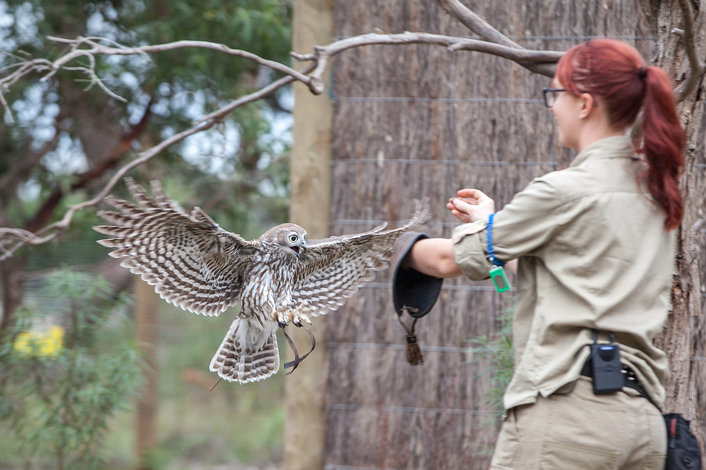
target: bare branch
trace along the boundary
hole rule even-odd
[[[694,29],[694,14],[689,0],[679,0],[682,12],[684,26],[684,30],[673,30],[672,32],[681,36],[684,41],[687,55],[690,64],[690,68],[686,78],[682,83],[675,88],[675,93],[677,102],[681,102],[692,92],[699,82],[706,71],[706,64],[700,59]]]
[[[445,47],[450,51],[472,51],[495,55],[515,62],[531,71],[553,77],[555,65],[562,55],[561,51],[530,50],[522,47],[502,34],[457,0],[433,0],[442,8],[465,25],[482,39],[472,39],[425,33],[406,32],[399,34],[366,34],[339,40],[324,46],[316,46],[311,54],[291,54],[297,60],[311,63],[301,72],[282,64],[262,58],[252,53],[205,41],[184,41],[136,47],[124,47],[108,39],[80,37],[75,39],[49,38],[55,42],[70,45],[70,51],[53,62],[44,59],[24,60],[0,70],[0,104],[8,108],[2,92],[30,73],[43,73],[42,80],[48,80],[62,68],[80,71],[89,77],[89,86],[97,85],[112,97],[121,99],[109,90],[95,73],[95,55],[144,55],[186,48],[200,48],[245,58],[276,71],[283,73],[284,77],[255,92],[237,99],[195,122],[193,126],[166,139],[155,146],[138,154],[137,158],[117,170],[106,186],[90,200],[69,207],[62,219],[34,233],[22,229],[0,228],[0,260],[8,257],[21,246],[42,244],[52,240],[68,228],[76,212],[97,205],[114,187],[127,172],[151,159],[168,147],[219,123],[236,108],[269,95],[279,88],[295,81],[303,83],[316,95],[324,91],[323,74],[331,58],[349,49],[371,45],[431,44]],[[686,96],[698,82],[706,67],[698,57],[693,29],[693,14],[688,0],[681,0],[685,27],[682,35],[687,45],[687,53],[692,66],[691,73],[678,89],[679,96]],[[88,59],[88,65],[69,65],[78,58]]]
[[[106,186],[91,199],[69,207],[62,219],[43,228],[35,233],[17,228],[0,228],[0,260],[7,258],[23,245],[38,245],[54,240],[70,226],[74,216],[78,211],[95,206],[107,195],[127,172],[151,159],[168,147],[183,140],[192,135],[205,131],[220,122],[236,108],[257,100],[294,81],[303,82],[314,94],[320,94],[324,89],[322,76],[330,58],[348,49],[370,45],[395,45],[419,43],[445,46],[451,51],[467,50],[492,54],[523,64],[546,64],[556,62],[561,56],[562,52],[526,50],[493,35],[492,31],[485,33],[486,37],[494,38],[495,42],[422,33],[382,34],[368,34],[337,41],[325,46],[317,46],[314,53],[305,55],[291,54],[298,60],[311,62],[307,68],[301,72],[280,63],[264,59],[249,52],[230,48],[225,45],[202,41],[178,41],[164,44],[135,47],[124,47],[111,41],[109,45],[100,44],[106,39],[81,37],[74,39],[50,37],[52,41],[70,46],[69,51],[53,62],[42,59],[28,60],[15,64],[0,71],[0,102],[6,103],[2,92],[31,73],[44,73],[42,80],[48,80],[61,69],[78,71],[88,75],[89,87],[97,85],[109,95],[117,99],[123,99],[110,90],[95,73],[95,57],[99,55],[142,55],[186,48],[198,48],[212,50],[234,56],[243,57],[282,73],[286,76],[255,92],[239,98],[195,122],[193,126],[166,139],[155,146],[138,154],[137,158],[117,170]],[[86,59],[89,64],[77,66],[69,64],[80,58]],[[490,26],[483,22],[478,28],[487,30]],[[1,74],[8,71],[12,71],[5,76]]]
[[[54,76],[61,69],[71,69],[80,71],[88,75],[90,86],[97,85],[102,89],[115,98],[122,99],[108,89],[95,73],[95,56],[103,55],[110,56],[121,56],[142,55],[188,48],[194,48],[212,50],[232,56],[242,57],[253,61],[261,65],[293,77],[312,88],[309,77],[292,68],[278,62],[265,59],[251,52],[231,48],[223,44],[204,41],[179,41],[155,45],[148,45],[136,47],[124,47],[111,41],[113,46],[102,45],[96,41],[108,41],[102,38],[92,38],[80,37],[72,39],[49,37],[50,41],[69,45],[71,50],[53,62],[44,59],[24,60],[15,65],[15,70],[4,76],[0,76],[0,98],[3,91],[8,88],[24,77],[32,73],[44,73],[42,80],[47,80]],[[69,67],[70,62],[80,58],[86,58],[89,62],[89,66]],[[317,94],[322,91],[311,89]]]
[[[22,246],[43,244],[54,240],[70,226],[74,216],[78,211],[95,206],[103,200],[127,172],[151,159],[168,147],[182,141],[190,136],[207,130],[220,122],[235,109],[251,102],[261,99],[295,80],[301,81],[316,93],[322,91],[313,89],[311,79],[306,75],[315,68],[313,64],[301,72],[276,62],[267,60],[249,52],[232,49],[220,44],[197,41],[180,41],[166,44],[127,48],[116,45],[111,47],[101,45],[93,38],[81,38],[74,39],[49,38],[54,41],[71,45],[69,52],[53,62],[42,59],[27,61],[6,68],[1,71],[14,70],[0,79],[0,103],[6,102],[1,92],[31,73],[44,73],[43,80],[49,79],[60,69],[78,70],[89,75],[89,87],[97,84],[111,96],[121,99],[107,88],[95,73],[95,55],[138,55],[190,47],[209,49],[235,56],[243,57],[286,74],[286,76],[268,85],[257,91],[237,99],[195,122],[192,127],[167,138],[155,146],[138,154],[137,158],[117,170],[106,186],[91,199],[69,207],[62,219],[43,228],[35,233],[19,228],[0,228],[0,260],[6,259]],[[79,58],[87,58],[88,66],[68,66],[72,61]]]
[[[523,48],[519,49],[493,43],[471,39],[463,39],[448,48],[453,51],[462,50],[466,50],[485,53],[511,60],[523,66],[530,64],[542,65],[545,64],[556,64],[565,52],[560,51],[538,50],[532,50]]]
[[[0,261],[4,260],[12,256],[17,249],[24,245],[39,245],[51,241],[55,238],[55,234],[45,237],[39,237],[29,231],[16,228],[8,228],[2,227],[0,230]]]
[[[0,103],[6,111],[10,123],[14,125],[14,117],[5,97],[4,92],[26,75],[32,72],[32,70],[44,70],[51,66],[51,62],[44,59],[37,59],[31,63],[20,58],[21,62],[7,66],[1,69],[0,70]],[[15,68],[16,70],[2,78],[2,74]]]
[[[481,52],[491,54],[514,61],[526,68],[528,63],[544,65],[557,62],[563,53],[558,51],[541,51],[516,48],[485,41],[425,33],[410,32],[395,34],[383,34],[371,33],[352,37],[339,40],[325,46],[316,46],[313,54],[301,54],[291,53],[294,58],[301,61],[313,61],[316,66],[310,77],[313,89],[323,90],[322,78],[326,67],[330,58],[346,50],[369,45],[390,45],[427,44],[444,46],[452,51],[463,50]],[[552,72],[548,75],[553,76],[553,67],[547,66]]]
[[[433,0],[450,15],[466,26],[471,32],[479,36],[482,40],[511,48],[523,50],[521,46],[503,34],[492,26],[470,9],[464,5],[458,0]],[[551,77],[553,77],[555,68],[552,66],[532,60],[525,62],[515,61],[520,65],[532,72]]]
[[[89,62],[89,67],[77,66],[64,66],[64,70],[82,72],[89,77],[88,81],[89,83],[84,90],[85,91],[91,88],[95,85],[98,85],[105,93],[113,98],[123,102],[127,102],[126,99],[118,95],[108,88],[95,72],[95,57],[92,55],[88,55],[87,58]],[[46,76],[41,80],[46,80]]]
[[[239,106],[258,100],[272,93],[277,89],[294,81],[297,80],[295,76],[287,76],[289,77],[284,77],[257,91],[249,95],[242,97],[228,105],[196,121],[198,123],[209,120],[219,121]],[[312,70],[313,65],[304,71],[305,74]],[[306,84],[310,83],[310,79],[308,77]]]
[[[89,86],[97,85],[113,98],[122,99],[108,89],[95,72],[95,55],[142,55],[186,48],[208,49],[234,56],[243,57],[287,75],[255,92],[237,99],[195,122],[193,126],[166,139],[155,146],[138,154],[137,158],[117,170],[106,186],[91,199],[69,207],[62,219],[43,228],[35,233],[17,228],[0,228],[0,260],[7,258],[23,245],[38,245],[54,240],[70,226],[74,216],[78,211],[95,206],[109,193],[127,172],[151,159],[168,147],[196,134],[209,129],[221,121],[236,108],[269,95],[278,89],[294,81],[302,82],[315,94],[320,94],[324,89],[322,76],[331,57],[348,49],[370,45],[432,44],[446,47],[451,51],[467,50],[491,54],[514,61],[524,66],[530,63],[544,65],[557,62],[563,53],[556,51],[535,51],[487,41],[422,33],[405,32],[401,34],[368,34],[340,40],[325,46],[317,46],[314,53],[305,55],[291,54],[298,60],[311,62],[307,68],[301,72],[282,64],[262,58],[249,52],[230,48],[225,45],[201,41],[180,41],[169,43],[136,47],[124,47],[111,41],[109,46],[98,43],[106,39],[81,37],[74,39],[50,38],[53,42],[70,45],[69,51],[53,62],[42,59],[29,60],[7,67],[0,72],[0,103],[4,102],[2,91],[31,73],[43,73],[42,80],[48,80],[63,68],[82,72],[88,76]],[[78,66],[70,65],[75,59],[85,58],[89,64]]]
[[[261,65],[293,77],[302,83],[309,84],[309,80],[307,76],[290,67],[275,61],[265,59],[253,53],[246,51],[237,49],[233,49],[223,44],[204,41],[193,41],[185,40],[156,45],[148,45],[130,48],[117,46],[113,47],[102,46],[92,39],[84,38],[78,38],[78,40],[83,40],[92,47],[89,49],[80,49],[76,51],[80,55],[85,51],[90,51],[92,55],[134,55],[155,53],[187,48],[196,48],[216,51],[227,55],[241,57],[251,60]]]
[[[482,39],[486,41],[514,48],[522,49],[522,47],[504,35],[467,7],[457,0],[433,0],[450,15],[466,26],[470,31],[477,35]]]
[[[0,71],[0,103],[9,110],[2,92],[30,73],[44,73],[42,80],[48,80],[62,68],[82,72],[88,76],[89,87],[96,85],[113,98],[125,101],[122,97],[111,91],[95,73],[95,56],[102,55],[117,56],[126,55],[144,55],[186,48],[197,48],[217,51],[228,55],[246,58],[271,69],[288,75],[308,86],[312,93],[319,94],[323,91],[322,75],[330,57],[350,48],[376,44],[399,44],[422,43],[443,45],[454,50],[467,50],[494,54],[514,61],[532,71],[553,76],[553,67],[546,64],[556,62],[562,53],[525,50],[504,36],[460,3],[452,0],[438,1],[446,8],[451,8],[464,18],[465,23],[473,26],[473,30],[489,41],[484,41],[421,33],[406,33],[394,35],[369,34],[341,40],[325,46],[318,46],[314,54],[306,55],[292,54],[299,60],[311,60],[317,63],[314,73],[309,76],[283,64],[262,58],[253,53],[206,41],[179,41],[168,43],[135,47],[124,47],[107,39],[80,37],[73,39],[49,37],[51,41],[69,45],[71,50],[53,62],[44,59],[24,60]],[[89,62],[87,66],[70,66],[71,61],[85,57]],[[103,45],[97,41],[107,41],[113,45]],[[1,74],[13,68],[12,72],[4,76]]]
[[[15,228],[0,228],[0,261],[9,257],[23,245],[40,245],[54,240],[62,233],[69,228],[75,214],[81,210],[98,205],[112,190],[119,181],[132,169],[150,160],[170,146],[180,142],[190,136],[207,130],[223,120],[233,110],[248,103],[258,100],[297,79],[291,76],[286,76],[251,94],[241,97],[194,123],[192,127],[176,134],[168,138],[151,148],[139,153],[137,158],[117,170],[102,190],[89,200],[70,206],[61,220],[51,224],[34,233],[26,230]],[[311,67],[303,72],[307,74]]]

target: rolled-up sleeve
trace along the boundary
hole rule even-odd
[[[478,221],[474,223],[460,225],[454,228],[452,236],[455,260],[465,275],[472,280],[482,280],[489,277],[489,270],[492,264],[487,258],[487,254],[485,250],[485,229],[487,225],[487,221]]]

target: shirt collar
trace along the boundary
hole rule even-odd
[[[587,147],[576,156],[570,165],[570,167],[578,166],[586,161],[590,158],[635,158],[635,151],[630,137],[626,136],[614,136],[602,139],[593,143]]]

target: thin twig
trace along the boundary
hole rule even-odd
[[[4,68],[1,72],[13,71],[5,75],[0,74],[0,104],[5,102],[2,92],[28,75],[34,73],[44,74],[40,80],[45,81],[51,79],[60,69],[79,71],[87,75],[89,79],[89,87],[96,85],[112,97],[124,101],[122,97],[111,91],[97,75],[95,71],[95,56],[122,56],[143,55],[189,48],[206,49],[232,56],[242,57],[253,61],[263,66],[293,77],[308,86],[315,93],[322,92],[314,89],[309,77],[302,73],[281,63],[263,58],[251,52],[231,48],[223,44],[204,41],[190,41],[186,40],[154,45],[148,45],[136,47],[125,47],[107,39],[97,38],[78,37],[74,39],[59,38],[50,36],[48,40],[70,46],[68,52],[52,62],[42,58],[30,60],[21,59],[19,63]],[[86,66],[70,66],[69,64],[79,58],[86,58],[90,63]],[[97,41],[107,41],[114,45],[109,46],[101,44]]]
[[[305,84],[309,84],[309,78],[296,70],[281,63],[263,58],[253,53],[238,49],[233,49],[225,45],[206,41],[184,40],[161,44],[135,47],[124,47],[119,45],[111,46],[105,46],[95,41],[103,38],[90,38],[80,37],[74,40],[50,37],[52,41],[76,45],[75,49],[53,63],[53,73],[67,63],[79,57],[85,56],[106,55],[116,56],[125,55],[143,55],[189,48],[193,48],[211,50],[228,55],[246,58],[271,69],[293,77]],[[84,45],[89,46],[88,48],[80,48]]]

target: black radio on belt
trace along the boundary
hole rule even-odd
[[[622,365],[620,359],[620,350],[618,345],[614,341],[614,335],[610,333],[610,343],[598,343],[597,338],[597,334],[594,329],[593,335],[594,343],[590,345],[591,352],[588,361],[592,379],[593,388],[594,394],[604,394],[616,392],[621,390],[624,384],[624,376],[622,372]]]

